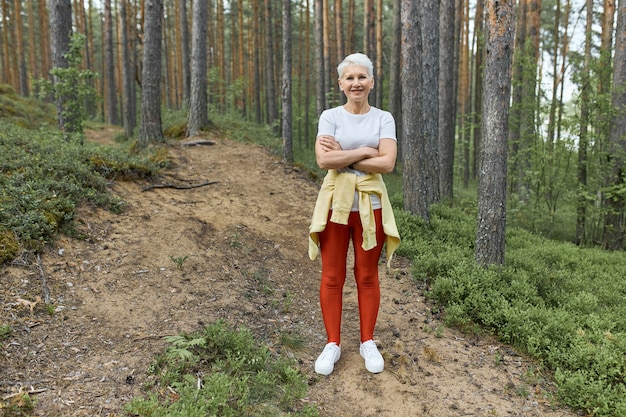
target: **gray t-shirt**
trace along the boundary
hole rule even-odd
[[[378,149],[380,139],[390,139],[397,140],[395,122],[391,113],[372,106],[369,112],[364,114],[354,114],[349,112],[342,106],[324,110],[320,116],[317,136],[324,135],[333,136],[345,151],[366,146]],[[378,196],[372,196],[372,204],[374,209],[382,207]],[[337,171],[342,172],[352,172],[359,176],[367,174],[358,170],[346,168]],[[358,201],[356,197],[351,211],[358,211]]]

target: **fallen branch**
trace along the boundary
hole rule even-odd
[[[2,398],[3,401],[19,396],[23,394],[35,394],[44,392],[48,390],[47,388],[42,388],[44,389],[32,389],[28,391],[24,391],[20,390],[21,391],[11,394],[7,395],[3,397]]]
[[[201,140],[194,140],[180,143],[182,144],[180,145],[184,147],[187,146],[210,146],[215,144],[216,143],[208,140],[199,139]]]
[[[163,188],[186,189],[190,189],[197,188],[218,183],[220,181],[208,181],[203,183],[187,185],[173,184],[153,184],[143,187],[141,191],[147,191],[156,188]]]
[[[46,279],[41,262],[41,259],[39,254],[37,254],[36,257],[38,269],[39,269],[42,281],[42,285],[43,289],[44,297],[45,304],[48,305],[50,304],[51,300],[50,292],[48,288]]]

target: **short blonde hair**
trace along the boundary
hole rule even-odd
[[[341,78],[344,70],[348,65],[353,64],[359,65],[365,67],[369,76],[369,77],[373,77],[373,64],[369,57],[362,53],[353,53],[344,58],[344,60],[338,65],[337,70],[339,78]]]

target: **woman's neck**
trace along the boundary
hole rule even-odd
[[[349,102],[344,105],[344,109],[350,113],[357,114],[363,114],[368,113],[371,107],[367,101],[363,101],[365,102]]]

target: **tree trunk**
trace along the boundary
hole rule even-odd
[[[273,131],[276,132],[277,128],[274,124],[278,118],[277,103],[274,82],[274,56],[273,33],[272,4],[272,0],[265,0],[265,65],[264,69],[265,77],[266,102],[267,110],[267,123],[271,126]]]
[[[611,106],[613,111],[609,139],[609,167],[611,171],[608,180],[608,189],[605,195],[607,214],[605,218],[603,243],[605,248],[612,250],[624,250],[625,235],[624,224],[625,219],[626,185],[626,165],[625,161],[626,155],[626,0],[620,0],[618,5],[616,34],[614,52],[612,99]]]
[[[439,80],[439,145],[440,167],[440,189],[441,197],[445,199],[451,199],[453,195],[455,124],[454,87],[453,78],[455,73],[454,68],[454,36],[455,0],[442,0],[439,25],[440,31],[439,64],[440,71]]]
[[[191,137],[197,135],[202,130],[209,126],[208,110],[207,73],[207,32],[208,24],[207,20],[208,10],[208,5],[206,0],[196,0],[193,4],[192,34],[191,92],[186,136]]]
[[[282,127],[283,149],[283,160],[289,164],[293,163],[292,121],[292,98],[291,94],[292,86],[292,56],[291,33],[292,27],[291,4],[291,0],[283,0],[283,10],[282,47],[283,51],[282,88]]]
[[[481,122],[482,95],[483,91],[484,43],[484,0],[478,0],[476,4],[476,11],[474,24],[475,28],[474,40],[475,48],[475,59],[473,71],[473,83],[474,96],[471,110],[472,114],[472,133],[471,135],[474,143],[472,172],[474,180],[478,172],[479,150],[481,146],[482,137]]]
[[[182,81],[183,103],[183,107],[186,108],[190,104],[191,86],[190,53],[189,38],[189,29],[187,11],[187,0],[179,0],[179,23],[181,32],[181,43],[180,47],[182,59]]]
[[[579,137],[577,182],[578,180],[577,196],[576,244],[582,245],[586,240],[586,235],[587,199],[588,187],[587,176],[588,172],[587,167],[587,156],[589,140],[588,133],[591,86],[590,85],[591,63],[591,54],[593,30],[593,0],[586,0],[585,50],[581,81],[582,86],[580,97],[581,108],[580,119],[580,130]]]
[[[323,41],[324,37],[323,33],[324,29],[323,18],[323,0],[314,0],[315,34],[315,41],[316,45],[315,50],[316,71],[317,79],[316,88],[317,86],[316,97],[316,112],[318,116],[327,108],[326,98],[326,88],[325,84],[326,76],[326,70],[324,64],[324,48]]]
[[[24,43],[24,37],[21,7],[21,0],[15,0],[15,13],[16,17],[15,21],[16,45],[17,49],[16,54],[17,54],[19,89],[21,96],[29,96],[28,77],[26,63]]]
[[[161,143],[165,141],[162,130],[161,113],[161,90],[160,86],[161,72],[161,52],[163,7],[163,0],[145,0],[144,34],[144,47],[143,54],[141,96],[141,119],[139,143],[144,146],[154,143]]]
[[[377,0],[376,11],[376,24],[375,28],[376,32],[375,38],[376,52],[375,56],[376,74],[376,79],[377,81],[375,91],[375,107],[382,108],[383,95],[384,91],[384,83],[385,75],[383,69],[383,0]]]
[[[510,71],[511,67],[515,19],[514,0],[487,0],[486,39],[486,54],[484,74],[484,87],[482,116],[483,132],[484,136],[480,153],[480,163],[478,193],[478,223],[475,248],[475,258],[480,265],[503,264],[505,252],[506,206],[507,138],[508,117],[511,81]]]
[[[105,28],[105,44],[104,48],[105,52],[105,75],[106,80],[105,84],[106,90],[105,95],[107,123],[115,125],[119,124],[117,109],[117,103],[116,88],[113,37],[113,23],[111,8],[111,0],[104,0],[104,6],[105,14],[104,18]]]
[[[50,35],[52,50],[52,62],[53,68],[68,68],[68,63],[65,56],[69,49],[69,44],[72,33],[72,21],[71,0],[49,0]],[[66,120],[65,111],[65,103],[69,98],[64,95],[60,95],[55,101],[57,112],[57,118],[59,129],[64,132],[72,125],[71,121]],[[55,76],[54,82],[58,82]]]
[[[402,160],[402,142],[403,144],[402,134],[403,130],[402,125],[402,92],[400,80],[401,74],[401,45],[402,33],[401,10],[402,0],[393,0],[393,12],[390,56],[389,85],[389,112],[393,115],[396,122],[396,127],[398,139],[398,160]]]
[[[132,137],[136,124],[136,108],[134,82],[134,60],[132,59],[131,48],[129,41],[129,31],[127,7],[128,7],[127,0],[120,0],[120,13],[121,37],[123,85],[123,122],[126,138]]]
[[[403,0],[402,7],[403,36],[402,55],[404,63],[402,73],[403,85],[415,86],[403,90],[403,119],[404,133],[403,164],[404,208],[414,214],[421,216],[426,222],[430,221],[429,211],[431,206],[439,200],[438,117],[431,117],[438,114],[439,33],[439,3],[428,0],[417,2],[410,0]]]

